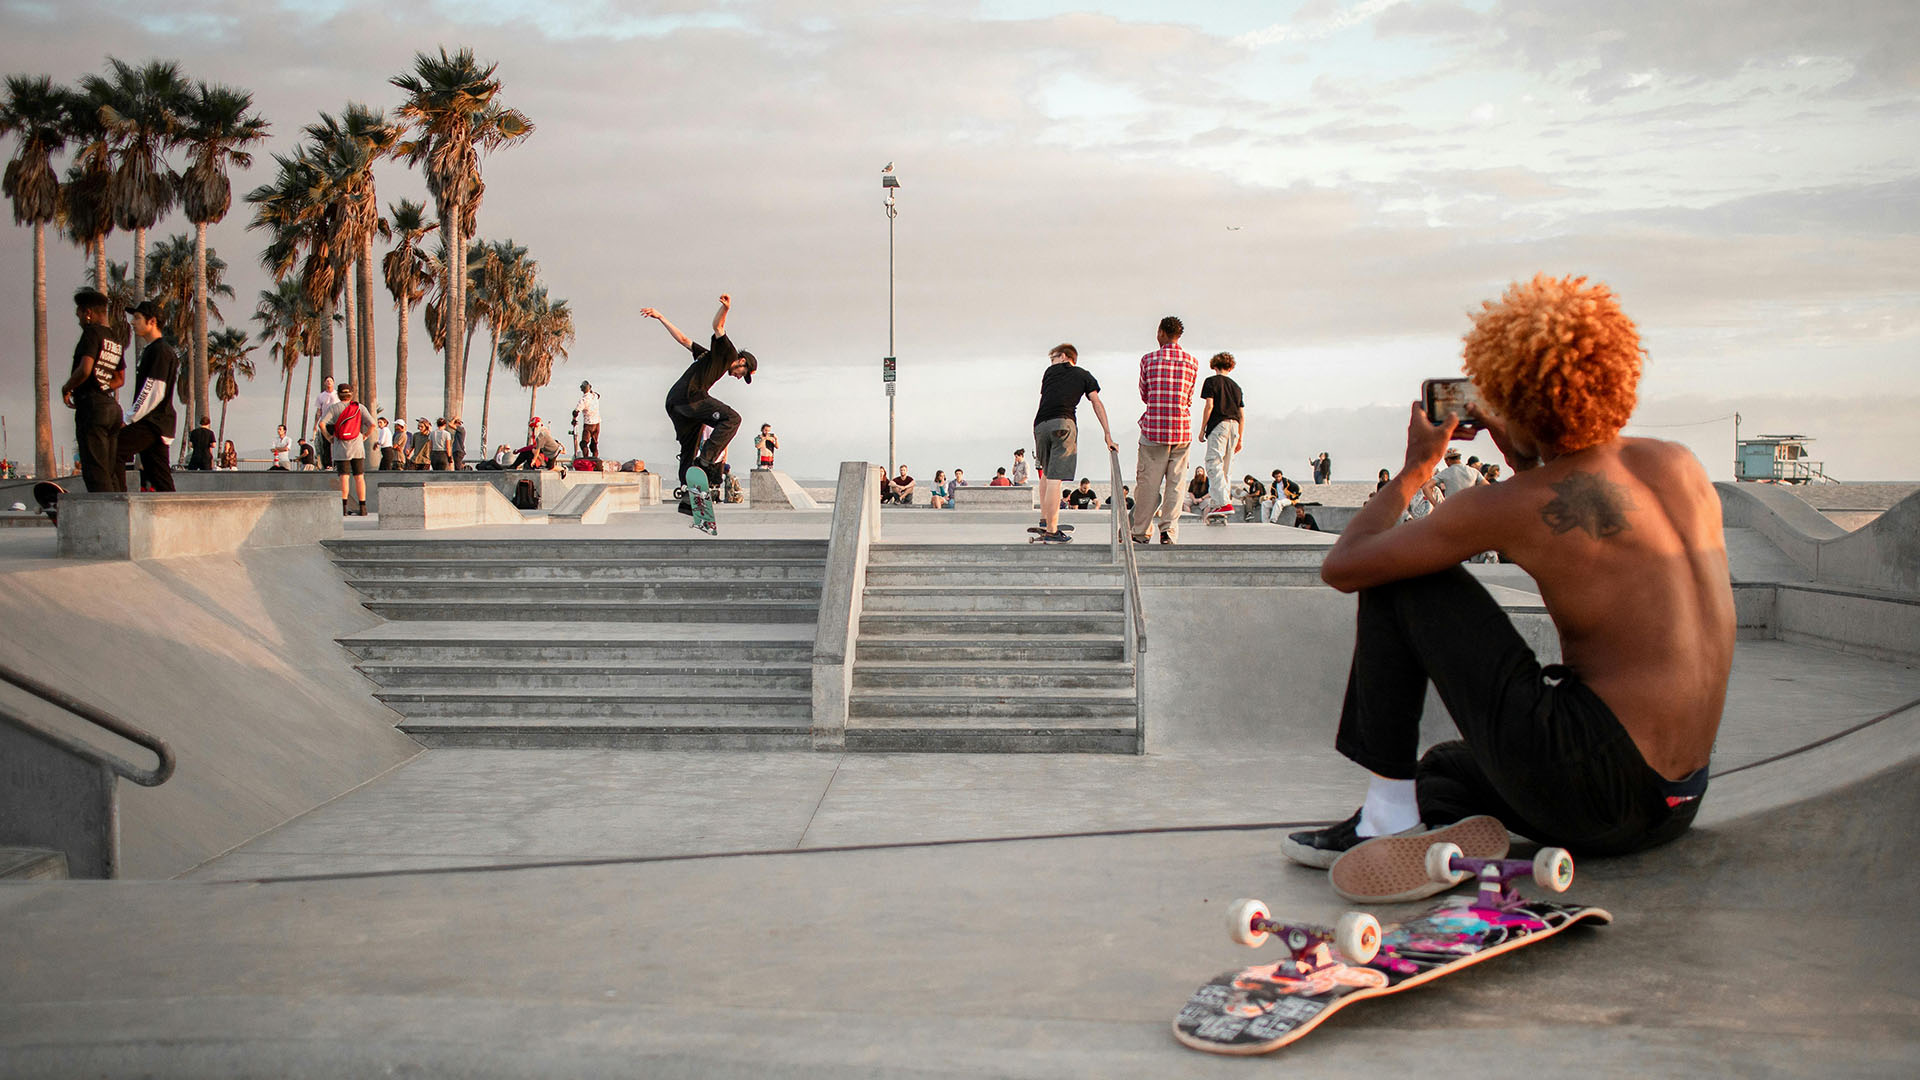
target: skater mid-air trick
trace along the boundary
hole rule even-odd
[[[709,346],[698,345],[654,308],[642,308],[641,315],[658,320],[674,339],[693,354],[694,360],[669,390],[665,403],[679,447],[677,472],[679,513],[692,515],[694,511],[687,489],[688,470],[696,465],[710,478],[717,475],[717,464],[742,421],[737,412],[709,394],[712,387],[723,375],[731,375],[750,384],[758,365],[753,353],[737,350],[724,331],[731,304],[730,294],[722,294],[712,322],[712,335]],[[699,441],[703,427],[712,429],[704,444]]]

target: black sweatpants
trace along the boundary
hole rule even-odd
[[[87,492],[126,492],[126,475],[118,449],[118,439],[122,426],[123,411],[117,400],[103,395],[81,398],[75,406],[75,420],[78,449],[77,458]]]
[[[1542,666],[1493,598],[1463,567],[1456,568],[1360,591],[1356,644],[1336,747],[1347,758],[1385,778],[1414,780],[1422,821],[1433,827],[1478,814],[1492,814],[1516,833],[1579,853],[1620,854],[1663,843],[1686,831],[1707,785],[1705,768],[1683,781],[1668,781],[1650,767],[1609,707],[1566,666]],[[1417,760],[1420,718],[1430,680],[1464,738],[1434,746]]]
[[[679,447],[677,479],[681,485],[685,485],[688,469],[697,461],[714,462],[742,425],[741,418],[737,412],[713,397],[703,395],[678,403],[669,400],[665,408],[672,422]],[[713,428],[704,445],[699,444],[701,429],[709,426]]]
[[[168,454],[169,447],[163,440],[161,429],[149,420],[143,419],[122,428],[118,441],[118,452],[123,463],[137,459],[142,487],[155,492],[172,492],[176,490]]]

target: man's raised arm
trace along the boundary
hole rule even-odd
[[[730,308],[731,301],[730,294],[722,294],[719,298],[719,307],[713,319],[712,328],[714,336],[720,336],[725,334],[725,326]]]
[[[691,339],[654,308],[641,308],[641,315],[659,321],[681,347],[691,347]]]

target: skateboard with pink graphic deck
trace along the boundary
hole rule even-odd
[[[1229,911],[1230,931],[1235,941],[1255,948],[1273,936],[1290,954],[1276,962],[1224,972],[1196,990],[1173,1022],[1173,1034],[1183,1044],[1206,1052],[1229,1055],[1261,1055],[1296,1041],[1353,1002],[1412,989],[1460,969],[1546,939],[1578,924],[1610,924],[1613,916],[1604,909],[1527,899],[1518,892],[1516,880],[1526,875],[1551,892],[1563,892],[1572,883],[1573,861],[1563,849],[1546,848],[1533,860],[1466,858],[1451,844],[1436,844],[1427,854],[1427,872],[1437,882],[1457,883],[1476,876],[1479,886],[1476,895],[1448,897],[1417,916],[1383,928],[1365,913],[1348,913],[1333,930],[1277,921],[1259,900],[1238,900]]]

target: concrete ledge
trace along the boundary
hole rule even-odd
[[[1035,488],[1031,485],[1020,485],[995,487],[987,484],[969,485],[954,490],[953,504],[957,510],[980,509],[1032,509],[1035,505]],[[923,494],[917,493],[917,497],[924,498]]]
[[[1920,492],[1907,496],[1867,525],[1848,534],[1794,494],[1775,485],[1717,483],[1726,526],[1753,528],[1819,582],[1887,590],[1908,595],[1920,593]]]
[[[159,493],[68,493],[59,503],[58,552],[67,557],[142,560],[228,553],[242,549],[302,546],[344,535],[339,495],[335,492],[265,492],[222,494]]]
[[[770,469],[755,469],[750,472],[749,498],[752,506],[758,509],[799,509],[812,510],[820,508],[820,503],[783,472]]]
[[[484,476],[478,480],[389,480],[385,485],[385,504],[379,516],[380,529],[427,530],[479,525],[524,523],[528,518]]]
[[[657,474],[611,474],[625,479],[609,479],[602,483],[577,485],[548,513],[549,524],[601,524],[606,522],[610,514],[636,511],[644,507],[658,505],[661,501],[661,479]]]

